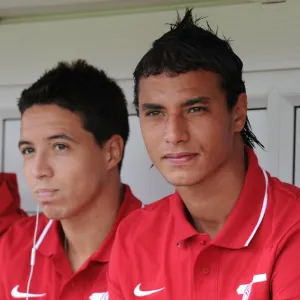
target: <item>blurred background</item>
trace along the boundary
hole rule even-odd
[[[131,136],[125,153],[125,158],[122,174],[123,181],[130,184],[135,194],[146,203],[154,201],[172,192],[173,189],[154,168],[150,169],[151,163],[143,144],[138,121],[132,106],[133,94],[132,72],[139,60],[150,46],[152,41],[169,29],[166,24],[175,21],[178,13],[183,13],[186,7],[194,7],[197,16],[204,16],[213,29],[219,28],[219,33],[231,38],[233,48],[244,62],[244,75],[249,101],[249,117],[254,132],[265,146],[266,150],[256,149],[261,165],[267,170],[284,181],[300,185],[300,0],[210,0],[186,1],[164,0],[102,0],[98,1],[78,0],[0,0],[0,167],[2,172],[11,172],[17,174],[21,198],[22,207],[31,214],[35,209],[35,203],[25,182],[22,169],[22,159],[17,148],[19,138],[20,122],[16,104],[17,99],[24,88],[34,81],[46,70],[54,66],[58,61],[82,58],[107,72],[118,81],[127,96],[130,113]]]

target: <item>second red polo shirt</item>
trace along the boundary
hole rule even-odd
[[[298,263],[300,256],[300,210],[299,189],[271,177],[260,168],[254,152],[248,149],[249,164],[242,192],[220,233],[212,241],[207,234],[198,233],[186,219],[183,202],[177,193],[135,212],[120,224],[112,252],[109,271],[109,286],[110,300],[159,299],[180,300],[184,299],[227,300],[269,300],[300,299],[300,268]]]

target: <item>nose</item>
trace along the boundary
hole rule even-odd
[[[37,152],[35,156],[33,159],[31,167],[32,174],[37,180],[41,179],[45,177],[52,177],[53,175],[53,170],[50,164],[49,158],[48,158],[47,154],[43,153],[37,154]]]
[[[176,115],[171,115],[167,118],[166,122],[165,133],[164,138],[167,143],[170,143],[175,145],[179,143],[182,143],[187,141],[189,137],[188,130],[186,122],[187,122],[183,117]]]

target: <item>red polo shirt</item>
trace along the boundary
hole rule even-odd
[[[298,198],[300,190],[293,186],[283,183],[267,174],[259,167],[257,159],[253,151],[248,149],[249,164],[242,192],[220,233],[212,241],[207,234],[199,234],[186,219],[183,202],[176,193],[135,212],[123,221],[119,227],[112,252],[109,270],[109,288],[110,300],[157,299],[180,300],[184,299],[227,300],[261,300],[274,299],[279,300],[300,299],[300,202]]]
[[[73,273],[63,247],[60,237],[59,230],[60,225],[58,221],[54,221],[42,242],[38,248],[36,254],[36,259],[32,275],[28,299],[35,298],[49,300],[72,300],[76,299],[89,300],[108,300],[106,273],[111,249],[115,234],[116,229],[120,221],[131,212],[141,207],[141,202],[135,198],[127,185],[125,194],[125,198],[119,212],[114,226],[99,250],[92,255],[77,272]],[[35,227],[36,217],[31,217],[20,221],[16,224],[6,233],[1,242],[0,257],[0,299],[4,300],[20,298],[21,299],[26,299],[27,285],[30,273],[30,259]],[[39,238],[49,221],[44,215],[40,215],[37,238]]]

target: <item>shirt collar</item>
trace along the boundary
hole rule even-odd
[[[116,231],[119,224],[123,219],[133,211],[141,207],[142,203],[133,194],[129,186],[124,184],[125,189],[124,200],[120,208],[116,219],[113,227],[101,246],[92,256],[89,260],[93,260],[101,262],[108,262],[112,245],[113,243]],[[44,239],[38,249],[40,253],[46,256],[52,256],[64,251],[60,236],[60,221],[54,221],[52,225]],[[48,222],[43,222],[45,226]]]
[[[246,152],[248,156],[248,168],[246,174],[243,188],[237,202],[229,215],[223,228],[212,242],[214,245],[227,248],[237,249],[245,247],[249,245],[260,225],[263,219],[266,210],[268,199],[268,195],[267,191],[268,185],[268,175],[259,166],[257,157],[252,149],[246,146]],[[184,204],[177,191],[170,200],[175,220],[175,229],[177,238],[177,242],[181,242],[191,237],[199,234],[187,220],[186,217]]]

